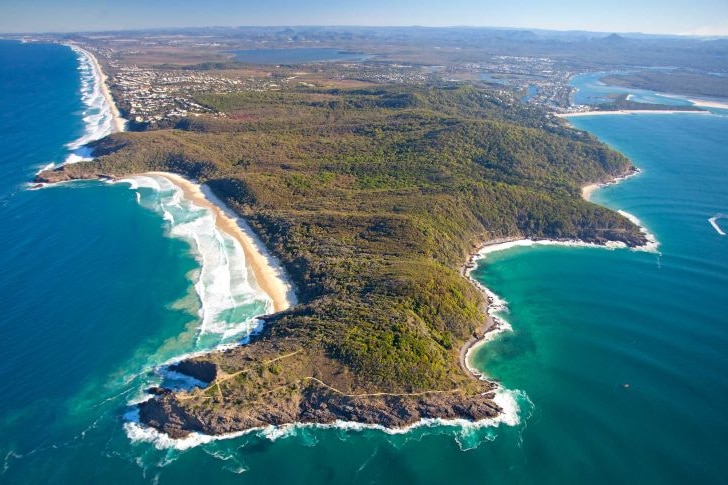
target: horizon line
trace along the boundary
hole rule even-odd
[[[182,30],[193,30],[216,29],[226,30],[241,29],[307,28],[353,28],[386,29],[470,29],[497,30],[550,32],[561,33],[578,33],[611,35],[615,34],[627,36],[632,35],[659,37],[672,37],[706,39],[717,39],[728,38],[728,34],[705,35],[686,33],[652,33],[637,31],[590,30],[577,28],[563,29],[535,27],[519,27],[476,25],[453,25],[441,26],[412,24],[414,25],[371,25],[349,24],[273,24],[269,25],[248,25],[226,26],[222,25],[190,26],[142,27],[119,28],[100,30],[77,30],[0,32],[0,36],[64,35],[103,34],[131,32],[156,32]]]

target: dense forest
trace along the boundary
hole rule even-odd
[[[590,136],[535,108],[514,103],[508,96],[467,86],[434,88],[384,87],[373,90],[300,89],[295,91],[200,95],[197,101],[227,116],[183,119],[174,129],[112,135],[94,144],[97,161],[66,166],[52,176],[70,179],[98,174],[122,175],[154,170],[174,171],[207,184],[249,223],[285,267],[297,287],[300,305],[266,318],[265,330],[249,345],[199,359],[213,362],[229,374],[256,361],[261,371],[227,384],[222,391],[239,407],[269,391],[313,377],[348,392],[412,392],[435,389],[479,388],[457,363],[460,346],[485,326],[484,297],[460,272],[469,254],[481,243],[500,237],[575,238],[600,243],[613,239],[638,246],[644,240],[637,227],[617,213],[580,199],[580,186],[610,179],[633,169],[629,161]],[[219,401],[190,399],[178,406],[224,406]],[[292,351],[297,354],[267,367],[261,363]]]

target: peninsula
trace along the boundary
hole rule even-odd
[[[370,89],[331,89],[302,87],[284,92],[209,93],[196,97],[198,103],[227,116],[185,118],[172,129],[112,134],[92,145],[96,161],[68,165],[38,175],[38,182],[125,175],[153,171],[172,172],[202,183],[250,225],[270,251],[280,260],[297,289],[298,305],[264,317],[264,329],[246,345],[181,362],[175,368],[208,383],[206,388],[177,392],[154,388],[154,397],[140,405],[141,422],[178,438],[193,432],[221,434],[272,424],[345,420],[400,428],[426,418],[493,419],[501,410],[493,399],[496,384],[475,378],[461,363],[461,347],[488,331],[485,295],[464,276],[463,263],[484,243],[498,238],[575,239],[597,243],[620,241],[634,247],[646,242],[638,227],[623,216],[581,199],[581,187],[627,174],[634,169],[627,159],[541,110],[514,102],[508,95],[471,86],[380,86]]]

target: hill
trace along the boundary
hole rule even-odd
[[[285,267],[298,290],[299,306],[264,318],[266,326],[248,345],[182,362],[181,369],[210,383],[206,389],[184,394],[155,389],[158,396],[140,406],[143,422],[178,437],[195,430],[213,434],[294,421],[328,422],[338,419],[402,426],[424,417],[461,417],[475,420],[498,415],[492,383],[477,380],[460,366],[459,351],[465,342],[488,327],[483,296],[461,272],[467,257],[483,242],[504,237],[578,239],[599,243],[616,239],[634,246],[645,242],[637,227],[617,213],[580,199],[580,186],[605,181],[634,170],[629,161],[585,133],[570,128],[535,108],[523,106],[506,95],[466,86],[445,87],[385,87],[368,90],[299,89],[294,91],[198,95],[198,102],[225,114],[226,118],[201,117],[181,120],[176,129],[114,134],[94,144],[96,162],[74,164],[38,175],[39,182],[92,177],[102,174],[117,176],[154,170],[175,172],[208,184],[215,193],[245,218]]]

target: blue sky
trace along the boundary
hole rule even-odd
[[[454,26],[458,25],[537,28],[564,30],[580,30],[710,35],[728,35],[728,0],[586,0],[408,0],[234,0],[0,0],[0,32],[108,30],[136,28],[199,26],[290,25]]]

